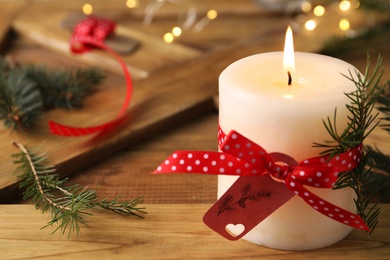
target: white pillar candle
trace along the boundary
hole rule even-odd
[[[350,100],[343,94],[356,90],[355,84],[341,74],[349,75],[349,71],[355,73],[356,69],[351,65],[341,60],[317,54],[303,53],[295,53],[295,72],[292,76],[292,85],[287,85],[287,75],[283,68],[283,52],[273,52],[250,56],[237,61],[226,68],[221,74],[219,80],[219,122],[222,129],[226,134],[233,130],[237,131],[261,146],[268,152],[281,152],[291,156],[298,161],[318,156],[321,150],[313,147],[313,142],[321,142],[331,139],[321,120],[329,116],[333,119],[334,111],[337,106],[337,124],[340,134],[346,126],[348,111],[345,106]],[[319,248],[333,244],[344,238],[353,228],[335,221],[319,213],[308,205],[300,197],[295,196],[248,233],[243,238],[254,243],[277,249],[292,250],[305,250]],[[351,189],[334,190],[333,189],[307,188],[322,198],[351,212],[356,212]],[[232,176],[218,176],[218,197],[222,196],[238,177]]]

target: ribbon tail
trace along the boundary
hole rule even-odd
[[[70,137],[81,136],[92,134],[98,132],[106,131],[110,130],[124,122],[126,118],[125,116],[122,116],[103,124],[89,127],[74,127],[61,124],[58,123],[51,120],[49,120],[49,129],[51,134],[58,135],[66,137]]]
[[[357,229],[365,230],[366,231],[370,231],[370,229],[359,215],[356,214],[343,209],[325,200],[324,200],[308,190],[302,185],[298,182],[291,178],[286,178],[286,186],[291,190],[297,195],[301,197],[307,204],[320,213],[334,220]]]
[[[229,154],[220,152],[204,151],[176,151],[167,158],[152,174],[181,173],[207,174],[218,175],[250,176],[259,176],[252,173],[253,169],[244,161]]]
[[[49,120],[49,131],[53,134],[70,137],[71,136],[81,136],[86,135],[93,134],[97,132],[110,129],[116,126],[120,121],[121,123],[125,112],[129,105],[132,97],[133,87],[132,78],[126,64],[120,56],[116,52],[106,45],[101,41],[96,40],[90,37],[78,37],[77,40],[81,43],[92,45],[99,48],[104,50],[112,55],[120,64],[124,74],[126,82],[126,94],[125,99],[119,112],[117,118],[103,124],[95,126],[89,127],[81,127],[81,128],[63,125]]]

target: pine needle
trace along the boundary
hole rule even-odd
[[[13,71],[6,72],[4,71],[0,71],[0,119],[4,121],[5,126],[13,130],[17,130],[21,128],[25,129],[34,127],[43,112],[42,101],[39,90],[36,88],[36,84],[27,79],[28,78]]]
[[[332,121],[329,117],[323,121],[326,128],[331,138],[323,143],[314,143],[313,146],[324,149],[323,154],[332,157],[337,154],[345,152],[363,142],[368,135],[378,126],[379,122],[375,122],[379,114],[373,112],[377,101],[384,91],[384,86],[380,84],[381,78],[384,70],[380,68],[383,57],[379,56],[377,63],[373,71],[371,72],[370,58],[368,54],[367,60],[367,64],[364,77],[358,72],[349,72],[349,75],[344,75],[356,85],[356,91],[346,94],[350,101],[346,106],[350,113],[348,117],[348,125],[341,134],[337,133],[336,128],[336,115],[337,111],[336,109]],[[339,189],[349,187],[355,191],[356,197],[355,202],[359,216],[364,220],[367,225],[371,230],[368,235],[374,230],[377,223],[380,210],[376,204],[371,207],[370,203],[374,195],[378,193],[380,186],[383,182],[383,176],[379,176],[376,172],[371,170],[370,163],[373,160],[371,152],[364,151],[359,166],[350,171],[340,173],[334,189]]]
[[[42,65],[24,65],[10,66],[5,59],[0,57],[0,120],[3,120],[5,126],[13,130],[26,129],[30,129],[35,126],[45,110],[57,108],[66,109],[80,108],[84,99],[96,90],[96,87],[105,77],[102,71],[96,68],[73,68],[65,70],[50,70],[46,67]]]
[[[19,69],[19,73],[25,75],[30,80],[35,83],[37,87],[41,92],[43,103],[45,109],[59,108],[66,109],[80,108],[85,97],[92,93],[95,89],[96,84],[100,83],[104,77],[104,75],[101,71],[94,68],[80,69],[82,68],[65,70],[50,70],[43,66],[29,65]]]
[[[88,227],[86,220],[92,215],[88,210],[95,208],[105,209],[116,213],[130,215],[142,218],[145,213],[144,208],[137,206],[143,202],[143,198],[139,197],[129,201],[120,202],[118,196],[112,200],[104,199],[100,201],[97,198],[96,191],[78,185],[70,186],[64,186],[66,179],[62,180],[55,173],[54,167],[48,165],[47,157],[44,153],[40,152],[40,148],[28,148],[14,141],[14,145],[22,152],[13,155],[14,161],[18,166],[15,173],[20,181],[20,188],[24,188],[23,197],[24,200],[31,199],[37,209],[41,209],[43,213],[50,210],[51,219],[44,228],[58,224],[58,226],[53,232],[60,230],[62,234],[68,233],[68,239],[73,232],[79,233],[81,225]]]

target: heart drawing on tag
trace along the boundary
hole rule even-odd
[[[236,237],[243,233],[245,230],[245,226],[242,224],[236,224],[238,225],[231,224],[227,224],[225,228],[227,233],[233,237]]]

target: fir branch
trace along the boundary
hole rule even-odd
[[[70,186],[64,186],[66,179],[62,180],[55,174],[55,169],[47,164],[47,156],[43,153],[39,153],[39,149],[35,148],[28,148],[14,141],[14,145],[19,148],[21,152],[12,156],[15,157],[15,163],[19,165],[16,171],[17,176],[20,181],[20,188],[25,188],[23,195],[24,200],[31,199],[37,209],[41,209],[43,213],[49,210],[51,215],[51,219],[44,228],[57,223],[58,227],[52,232],[54,233],[59,230],[64,234],[68,231],[68,239],[73,231],[79,233],[81,224],[88,227],[86,222],[87,218],[93,215],[87,211],[93,208],[102,208],[116,213],[136,216],[142,218],[142,214],[146,213],[143,208],[137,206],[143,201],[142,196],[130,201],[120,202],[117,197],[112,200],[104,199],[99,202],[95,190],[88,190],[87,187],[82,187],[78,185]]]
[[[24,76],[14,72],[15,71],[4,71],[0,71],[0,119],[4,121],[5,126],[13,130],[17,130],[21,128],[30,128],[34,126],[42,114],[43,113],[41,96],[39,91],[34,83],[30,81]],[[1,68],[5,68],[2,64]]]
[[[377,183],[379,192],[378,193],[380,202],[390,202],[390,156],[383,153],[378,149],[370,146],[366,146],[365,149],[370,155],[368,162],[368,165],[375,174],[373,177],[376,178],[371,180],[372,183]],[[385,85],[385,90],[378,98],[378,110],[382,112],[383,116],[379,119],[385,123],[379,125],[390,134],[390,80],[388,80]]]
[[[321,148],[324,150],[321,154],[332,157],[337,154],[345,152],[363,142],[365,139],[380,122],[375,122],[379,114],[373,112],[378,97],[382,94],[384,87],[380,82],[383,72],[380,68],[382,57],[378,56],[378,60],[373,72],[369,71],[371,67],[369,54],[367,60],[367,65],[364,77],[357,71],[354,74],[350,71],[346,77],[356,85],[356,91],[344,94],[349,98],[350,103],[345,105],[351,114],[348,117],[348,124],[341,134],[336,131],[336,117],[337,111],[336,109],[332,121],[328,116],[327,120],[323,120],[324,125],[329,133],[331,140],[328,140],[323,143],[314,143],[313,146]],[[363,152],[359,166],[352,170],[340,173],[334,189],[339,189],[349,187],[353,189],[356,195],[355,202],[359,216],[363,219],[372,232],[378,222],[379,208],[375,205],[371,207],[370,203],[374,194],[378,192],[379,183],[375,173],[371,169],[367,168],[370,158],[370,153]]]
[[[102,71],[95,68],[74,68],[66,70],[49,70],[45,66],[29,65],[13,65],[6,61],[6,59],[0,57],[0,119],[4,120],[4,125],[14,130],[31,128],[35,125],[45,109],[59,108],[68,109],[78,108],[82,106],[82,102],[84,98],[96,90],[97,84],[101,82],[105,77]]]
[[[379,11],[381,12],[385,12],[390,11],[390,2],[387,0],[359,0],[359,7],[366,9]],[[320,1],[313,0],[314,4],[318,3],[316,4],[328,5],[336,3],[337,4],[341,1],[339,0],[318,0]]]
[[[40,91],[43,99],[43,104],[45,109],[59,108],[68,109],[78,108],[81,107],[83,99],[94,91],[94,87],[104,79],[104,74],[99,70],[92,68],[83,69],[81,68],[65,70],[49,70],[43,66],[27,65],[29,66],[19,67],[19,73],[26,75],[27,78],[36,84]]]
[[[374,10],[381,12],[389,12],[390,10],[390,1],[386,0],[360,0],[360,6],[367,9]]]
[[[382,61],[382,57],[379,55],[377,64],[370,77],[370,58],[368,55],[367,62],[367,66],[364,78],[357,70],[354,77],[353,72],[349,71],[349,75],[343,75],[355,84],[357,90],[350,93],[344,93],[350,99],[350,104],[345,104],[350,113],[348,117],[348,122],[346,127],[341,134],[338,133],[336,125],[337,115],[337,109],[336,107],[332,121],[329,116],[323,123],[332,140],[328,140],[323,143],[318,143],[314,142],[314,147],[325,148],[325,150],[321,154],[332,157],[336,154],[342,153],[362,143],[365,139],[380,122],[374,122],[378,116],[378,113],[372,114],[377,99],[383,91],[383,86],[380,86],[379,83],[383,73],[383,69],[380,71],[380,65]]]

